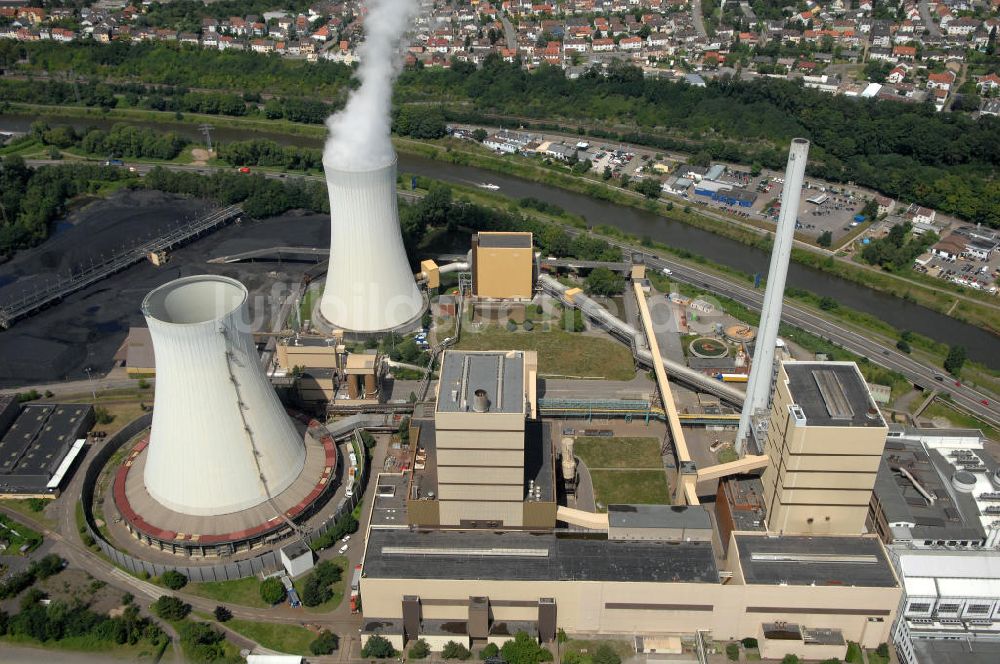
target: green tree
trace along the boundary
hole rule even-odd
[[[911,347],[909,343],[903,339],[899,339],[896,344],[897,349],[907,354],[911,353]]]
[[[319,634],[309,645],[310,652],[315,655],[327,655],[333,653],[339,646],[339,639],[337,635],[327,630],[323,630]]]
[[[485,129],[481,128],[476,128],[472,133],[473,139],[481,143],[488,137],[488,133]]]
[[[637,181],[634,186],[634,190],[650,199],[655,199],[660,196],[662,189],[662,185],[660,181],[654,178],[644,178],[644,179]]]
[[[178,621],[183,619],[191,612],[191,606],[176,597],[164,595],[158,598],[151,606],[153,612],[162,619],[170,621]]]
[[[409,659],[423,659],[430,655],[430,648],[425,639],[418,639],[410,649],[408,655]]]
[[[488,643],[479,653],[479,659],[484,660],[498,656],[500,649],[496,644],[492,643]]]
[[[829,248],[832,244],[832,232],[828,230],[820,234],[817,239],[817,243],[820,247]]]
[[[588,293],[599,295],[611,295],[621,293],[624,287],[625,283],[624,277],[617,273],[603,267],[599,267],[592,270],[585,280],[585,288]]]
[[[506,641],[501,648],[501,657],[509,664],[537,664],[543,660],[542,652],[544,649],[540,647],[535,639],[525,632],[519,631],[513,640]]]
[[[385,638],[377,634],[375,634],[370,637],[361,651],[362,658],[372,658],[383,659],[396,656],[396,652],[391,643]]]
[[[213,615],[218,622],[222,623],[226,622],[232,618],[233,616],[232,612],[226,607],[221,605],[217,605],[213,611]]]
[[[259,587],[260,598],[266,603],[270,605],[275,605],[285,600],[286,596],[286,589],[280,580],[275,577],[271,577],[262,581]]]
[[[731,661],[738,661],[739,657],[739,648],[738,644],[734,643],[726,644],[725,650],[727,658]]]
[[[449,641],[444,646],[442,650],[442,659],[453,659],[464,660],[468,659],[471,655],[470,651],[465,646],[454,641]]]
[[[593,664],[621,664],[621,658],[611,646],[605,643],[601,643],[595,650],[592,656],[592,660]]]
[[[946,370],[954,376],[958,376],[967,358],[966,348],[960,345],[951,345],[943,365]]]
[[[792,654],[787,654],[781,659],[781,664],[800,664],[800,659],[796,655]]]
[[[184,587],[188,582],[188,578],[183,574],[174,570],[167,570],[161,577],[161,581],[163,585],[172,590],[178,590]]]

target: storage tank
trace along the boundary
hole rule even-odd
[[[363,332],[377,332],[401,328],[422,314],[423,299],[409,265],[402,240],[398,215],[396,185],[396,159],[394,155],[388,163],[370,170],[352,170],[345,165],[332,163],[325,156],[324,167],[330,201],[331,217],[331,248],[325,288],[319,311],[328,323],[348,331]]]
[[[574,455],[574,439],[571,437],[563,437],[561,441],[562,473],[567,488],[575,486],[576,468],[576,463]]]
[[[249,330],[247,310],[248,290],[238,281],[222,276],[202,275],[178,279],[152,290],[141,303],[154,348],[157,370],[155,399],[144,482],[150,496],[167,508],[184,514],[214,516],[251,508],[286,490],[301,473],[306,458],[303,437],[296,431],[264,373]]]

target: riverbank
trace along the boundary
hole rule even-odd
[[[633,192],[561,173],[524,159],[502,159],[489,153],[479,154],[466,150],[471,144],[435,144],[396,137],[395,142],[400,154],[400,170],[407,170],[408,162],[424,175],[445,180],[454,185],[456,181],[471,185],[489,177],[485,170],[473,176],[473,170],[481,164],[493,173],[509,173],[516,179],[551,187],[543,196],[523,192],[527,188],[512,180],[497,179],[504,184],[503,195],[497,195],[498,205],[509,206],[509,198],[533,195],[556,201],[564,200],[572,207],[581,208],[584,200],[604,202],[586,208],[587,224],[612,237],[627,237],[636,244],[651,242],[650,235],[662,241],[657,246],[678,256],[694,256],[703,246],[712,258],[696,260],[699,265],[715,264],[724,274],[743,280],[766,267],[766,252],[770,246],[769,238],[757,233],[741,238],[714,230],[733,231],[734,225],[704,217],[696,211],[685,211],[682,206],[645,199]],[[847,299],[852,302],[860,300],[867,314],[841,304],[834,312],[824,308],[822,314],[864,331],[874,331],[894,344],[901,330],[938,318],[925,332],[950,343],[968,343],[972,348],[977,341],[962,342],[962,330],[945,331],[951,324],[941,316],[928,317],[906,304],[916,302],[914,297],[901,297],[898,291],[886,291],[905,304],[896,306],[893,298],[872,296],[880,289],[869,289],[871,283],[865,279],[844,280],[867,288],[854,288],[859,294],[868,291],[871,295],[859,298],[853,293]],[[794,280],[796,268],[793,264],[789,283],[807,285],[811,291],[839,300],[847,295],[844,288],[836,285],[835,279],[821,285],[813,275],[802,274]],[[708,232],[753,248],[750,252],[729,251],[719,258],[718,243],[707,243]],[[911,343],[918,353],[926,348],[935,365],[940,365],[947,347],[928,338],[923,342]],[[194,126],[211,116],[184,116],[185,122],[177,123],[169,113],[160,113],[164,127],[181,126],[190,134]],[[129,115],[123,111],[83,113],[105,123],[129,120],[122,117],[106,117],[110,115]],[[319,145],[323,127],[300,125],[303,129],[311,129],[316,138],[300,137],[292,142]],[[789,289],[788,296],[814,305],[817,297],[808,292]],[[872,312],[886,312],[887,309],[909,310],[905,317],[884,314],[886,319],[895,321],[896,328]],[[976,382],[987,385],[991,373],[986,371]],[[699,233],[682,231],[681,226],[706,231],[695,240]],[[235,118],[221,118],[236,126],[247,120]],[[614,215],[614,226],[593,222],[610,218]],[[994,344],[992,340],[978,342],[981,349],[987,349]],[[556,190],[573,191],[584,196],[560,195]],[[288,123],[278,122],[268,123],[268,129],[276,129]],[[173,162],[182,165],[188,158],[183,155]],[[739,268],[725,267],[719,260],[728,261]],[[977,353],[981,357],[990,357],[989,350]],[[255,171],[276,171],[280,169],[255,168]],[[751,254],[755,256],[753,261],[742,260]],[[642,213],[626,212],[626,206]],[[279,136],[273,130],[266,137]],[[675,231],[668,222],[677,222]],[[452,166],[438,167],[434,164],[448,164]],[[480,194],[487,194],[485,190],[475,189]],[[154,111],[139,114],[157,115]],[[54,121],[63,116],[53,115]],[[956,303],[950,298],[949,307]],[[669,232],[664,234],[664,223]]]
[[[636,192],[613,185],[596,177],[571,174],[559,165],[546,165],[517,156],[499,156],[477,145],[448,139],[425,141],[394,136],[393,140],[398,152],[455,165],[479,168],[527,179],[581,194],[597,199],[640,209],[680,222],[767,252],[771,246],[771,232],[764,227],[714,211],[710,213],[687,201],[651,200]],[[792,261],[868,288],[914,303],[1000,336],[1000,302],[984,294],[963,292],[947,283],[929,283],[929,278],[918,275],[898,275],[855,262],[848,256],[839,255],[800,239],[792,250]],[[154,122],[160,125],[199,125],[209,121],[217,128],[252,129],[304,139],[314,148],[321,143],[327,132],[323,125],[308,125],[281,120],[162,112],[136,109],[104,109],[73,107],[59,107],[14,103],[9,108],[14,112],[30,112],[46,117]]]
[[[715,219],[699,212],[695,204],[649,199],[640,194],[590,177],[578,176],[522,158],[494,155],[485,150],[475,151],[462,147],[396,137],[394,141],[398,150],[425,158],[462,166],[470,166],[532,180],[583,194],[597,199],[638,208],[696,227],[758,249],[769,252],[772,244],[770,232],[743,222]],[[1000,303],[989,301],[987,295],[970,295],[942,286],[925,284],[916,279],[887,273],[877,268],[857,264],[822,248],[805,249],[808,244],[800,241],[792,251],[792,260],[800,264],[925,307],[934,311],[976,326],[1000,337]]]

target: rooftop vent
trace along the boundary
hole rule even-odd
[[[472,411],[482,413],[489,411],[489,402],[487,392],[482,389],[477,389],[474,393],[474,397],[472,405]]]
[[[971,473],[964,470],[960,470],[955,473],[952,478],[952,484],[955,490],[964,493],[970,493],[974,490],[976,482],[976,477]]]

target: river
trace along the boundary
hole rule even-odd
[[[619,205],[514,176],[500,174],[484,169],[458,165],[402,154],[399,158],[399,170],[464,185],[491,182],[500,186],[500,193],[511,198],[532,197],[547,201],[586,219],[590,225],[606,224],[639,237],[647,236],[656,241],[701,255],[712,261],[749,274],[766,272],[770,258],[766,252],[688,225],[639,209]],[[844,306],[871,314],[901,330],[911,330],[943,343],[964,345],[971,359],[1000,370],[999,340],[993,334],[921,306],[794,262],[789,267],[787,285],[834,298]],[[251,134],[237,129],[221,128],[213,130],[213,141],[229,141],[256,138],[270,139],[280,143],[319,147],[322,142],[317,139],[254,130]],[[195,126],[182,123],[128,122],[133,125],[172,130],[197,141],[204,139]],[[107,128],[120,120],[97,118],[68,118],[46,117],[48,123]],[[36,117],[12,114],[0,116],[0,131],[27,131]]]

